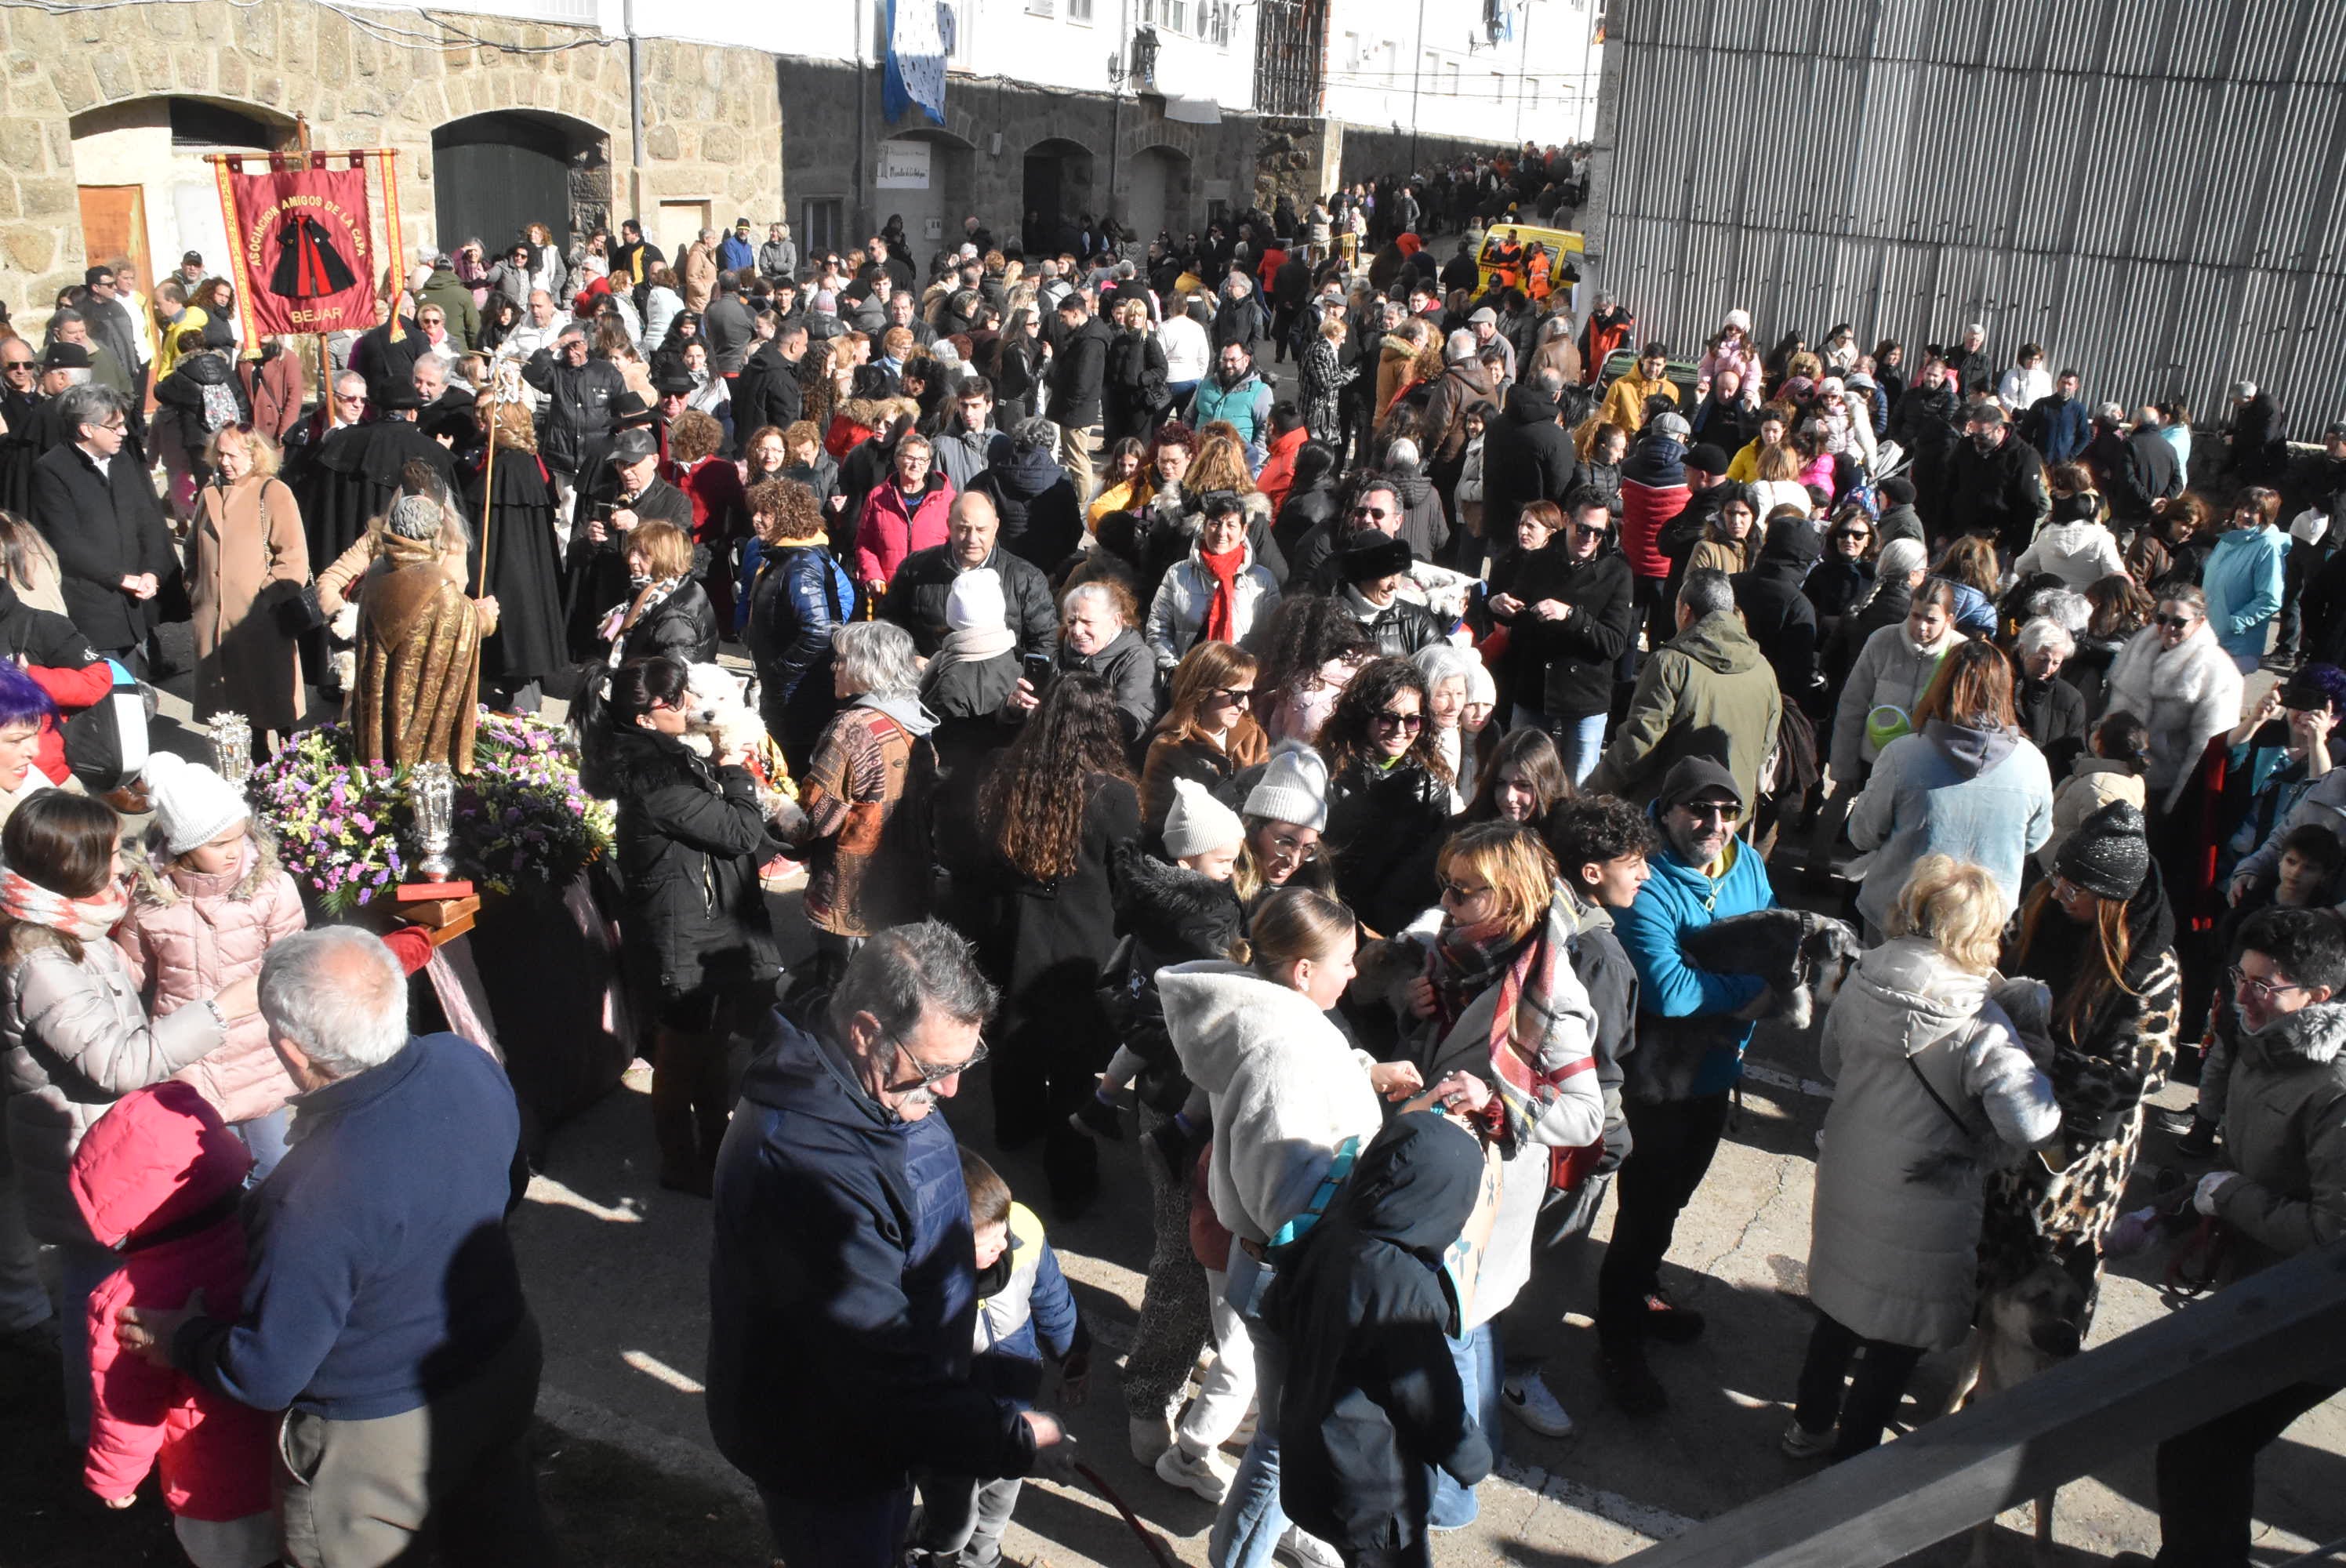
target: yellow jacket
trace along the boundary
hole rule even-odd
[[[1607,392],[1601,409],[1603,419],[1633,434],[1640,429],[1643,422],[1645,402],[1648,396],[1662,395],[1676,404],[1678,397],[1677,386],[1666,377],[1650,382],[1646,380],[1638,369],[1634,368],[1614,382]]]

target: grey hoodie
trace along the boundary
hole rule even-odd
[[[853,705],[872,708],[884,714],[901,725],[916,738],[926,738],[941,721],[921,703],[916,695],[892,697],[867,691],[852,699]]]

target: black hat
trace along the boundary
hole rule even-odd
[[[1414,558],[1407,541],[1371,529],[1354,530],[1347,538],[1339,558],[1342,581],[1352,585],[1378,580],[1407,572]]]
[[[423,434],[435,438],[447,435],[456,445],[465,445],[478,434],[478,429],[473,416],[473,404],[466,402],[454,405],[437,405],[425,414],[419,425]]]
[[[46,351],[42,362],[44,369],[87,369],[91,367],[91,358],[87,349],[81,345],[60,341],[52,343]]]
[[[1663,809],[1712,794],[1723,794],[1735,801],[1739,808],[1746,804],[1742,791],[1729,770],[1719,761],[1702,754],[1680,758],[1665,777],[1655,803]]]
[[[374,401],[379,408],[394,411],[419,409],[422,405],[422,400],[411,382],[394,381]]]
[[[182,259],[182,265],[202,265],[203,259],[200,253],[192,249],[184,253]]]
[[[691,393],[698,384],[690,372],[680,368],[664,370],[656,376],[654,383],[656,392],[662,396],[684,396]]]
[[[2100,898],[2120,901],[2130,900],[2141,888],[2151,867],[2146,824],[2141,809],[2129,801],[2116,799],[2096,810],[2065,838],[2056,857],[2055,871],[2072,884]]]
[[[1685,466],[1698,469],[1707,473],[1722,474],[1726,473],[1729,460],[1722,449],[1716,444],[1706,442],[1695,444],[1686,451],[1682,460]]]
[[[619,426],[652,421],[657,417],[654,409],[640,394],[629,388],[610,402],[609,410],[614,424]]]
[[[658,441],[651,431],[638,428],[621,431],[615,436],[607,462],[613,465],[630,464],[658,455]]]

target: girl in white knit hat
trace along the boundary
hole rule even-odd
[[[257,977],[270,946],[306,927],[306,915],[296,883],[280,864],[274,840],[252,820],[244,795],[209,768],[158,751],[149,759],[144,776],[155,809],[142,850],[127,856],[133,873],[132,904],[112,937],[128,960],[149,1016],[161,1017],[190,1003],[214,996],[230,982]],[[175,1074],[197,1088],[253,1155],[256,1185],[284,1153],[288,1099],[297,1091],[270,1044],[265,1023],[256,1012],[230,1023],[225,1044]]]

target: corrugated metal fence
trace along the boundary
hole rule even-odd
[[[2346,0],[1612,0],[1589,229],[1597,280],[1636,309],[1644,330],[1692,348],[1736,305],[1749,309],[1763,341],[1797,329],[1812,341],[1845,320],[1866,343],[1893,336],[1914,349],[1982,321],[2000,358],[2028,340],[2084,372],[2089,402],[2183,396],[2204,423],[2220,417],[2226,383],[2245,378],[2273,388],[2301,440],[2346,409]]]

